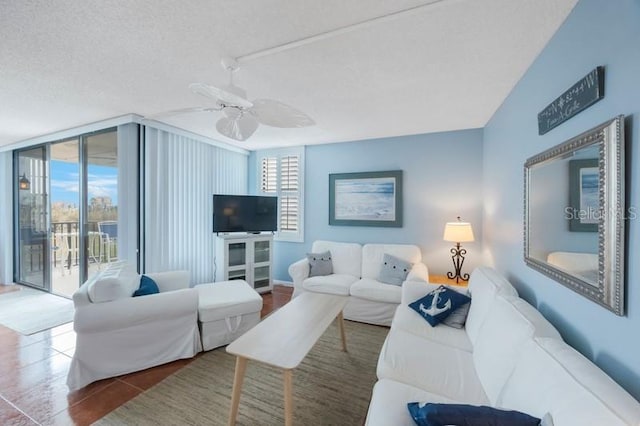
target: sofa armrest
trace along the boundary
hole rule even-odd
[[[192,313],[195,321],[197,317],[198,303],[198,294],[197,290],[190,288],[144,296],[118,299],[110,302],[100,303],[94,303],[76,308],[74,318],[74,330],[79,333],[85,333],[100,332],[112,330],[125,329],[135,324],[150,323],[163,319],[178,317]]]
[[[417,262],[419,263],[414,264],[406,279],[408,281],[418,281],[429,282],[429,278],[428,269],[426,265],[421,262]]]
[[[154,280],[158,286],[161,293],[171,291],[188,288],[190,287],[190,272],[185,270],[178,271],[173,271],[161,272],[145,274]]]
[[[431,284],[427,282],[421,281],[405,281],[402,286],[401,304],[407,305],[415,301],[424,296],[431,291],[435,289],[440,286],[437,284]]]
[[[302,283],[304,279],[308,278],[310,269],[308,259],[304,258],[290,265],[288,269],[289,274],[293,280],[294,288],[302,288]]]
[[[86,306],[91,304],[88,294],[88,283],[84,283],[73,293],[72,298],[74,305],[76,309],[82,306]]]

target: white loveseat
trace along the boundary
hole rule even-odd
[[[72,296],[75,307],[74,328],[76,335],[76,346],[67,379],[67,385],[72,390],[79,389],[94,381],[145,369],[179,359],[192,357],[202,350],[197,320],[198,310],[198,291],[189,287],[189,271],[177,271],[147,274],[159,287],[160,293],[137,297],[130,297],[138,287],[140,279],[134,268],[123,262],[116,262],[84,283]]]
[[[407,409],[407,402],[457,403],[490,406],[524,412],[539,418],[549,412],[555,426],[616,425],[640,425],[640,404],[596,366],[564,342],[554,327],[534,308],[519,297],[510,283],[490,268],[477,268],[472,274],[468,289],[472,298],[465,328],[457,329],[442,325],[432,327],[407,305],[423,296],[437,286],[428,284],[404,283],[402,301],[395,314],[391,328],[380,354],[377,370],[378,381],[374,387],[366,422],[366,426],[415,425]]]
[[[345,318],[356,321],[388,326],[391,322],[394,313],[401,300],[401,286],[383,283],[377,280],[383,263],[384,254],[388,254],[412,263],[413,267],[406,277],[406,281],[419,281],[424,283],[428,281],[428,269],[423,263],[420,249],[416,245],[393,244],[361,244],[317,240],[313,243],[311,253],[331,252],[333,275],[309,277],[309,263],[306,257],[289,266],[289,273],[293,280],[294,286],[293,298],[307,290],[308,291],[349,296],[349,301],[343,312]]]

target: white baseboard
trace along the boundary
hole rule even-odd
[[[293,287],[293,282],[289,281],[273,280],[273,284],[278,285],[286,286],[289,287]]]

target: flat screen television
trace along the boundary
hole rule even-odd
[[[263,231],[277,231],[277,197],[256,196],[242,195],[221,195],[217,194],[213,196],[213,232],[217,233],[222,232],[246,232],[255,233]]]

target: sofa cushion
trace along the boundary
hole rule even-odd
[[[333,273],[333,269],[331,255],[330,251],[326,251],[321,253],[307,253],[307,259],[309,263],[309,277],[318,276],[324,276],[329,275]]]
[[[425,323],[423,318],[405,304],[401,304],[397,309],[391,325],[392,330],[398,329],[403,330],[425,339],[429,339],[443,345],[449,346],[472,353],[473,347],[466,332],[462,329],[458,329],[444,326],[432,327]]]
[[[159,289],[158,286],[153,279],[143,274],[140,279],[140,285],[138,289],[133,292],[133,297],[136,297],[148,295],[155,294],[159,293]]]
[[[540,417],[549,411],[556,425],[578,426],[587,425],[600,425],[615,426],[640,424],[640,406],[637,401],[595,365],[564,342],[553,338],[536,338],[527,342],[515,367],[504,387],[497,402],[498,406],[527,412]]]
[[[456,309],[442,321],[442,324],[451,327],[459,329],[463,329],[467,318],[470,307],[470,303],[466,303]]]
[[[401,287],[394,285],[386,284],[373,279],[362,278],[353,284],[350,289],[350,293],[351,295],[362,299],[382,302],[399,304],[401,299],[401,294],[402,292]]]
[[[482,426],[487,425],[520,426],[539,426],[541,419],[529,415],[521,412],[510,410],[502,410],[486,406],[479,406],[464,404],[445,404],[412,402],[407,404],[408,410],[413,419],[418,426],[444,426],[451,425]]]
[[[132,265],[127,264],[125,261],[111,263],[106,269],[98,273],[88,280],[86,284],[89,300],[93,303],[102,303],[124,298],[131,297],[134,291],[138,288],[140,280],[140,276]]]
[[[413,264],[397,257],[385,253],[383,257],[383,262],[380,269],[378,280],[384,283],[400,286],[407,277],[408,274],[412,268]]]
[[[450,403],[461,402],[443,396],[437,393],[429,392],[419,388],[395,381],[387,379],[381,379],[374,385],[365,425],[368,426],[415,426],[415,423],[411,417],[407,409],[407,402],[412,401],[426,401],[438,403]]]
[[[362,278],[378,279],[382,268],[384,255],[388,254],[413,264],[421,262],[421,253],[420,248],[414,245],[396,244],[365,244],[362,249]]]
[[[359,278],[361,277],[362,253],[362,245],[355,243],[347,243],[318,240],[313,243],[311,252],[315,253],[319,253],[327,251],[331,252],[333,271],[335,274],[350,275]]]
[[[469,303],[471,299],[465,295],[441,285],[424,296],[408,305],[426,320],[431,326],[435,326],[440,323],[457,309],[463,305]]]
[[[348,296],[350,292],[351,285],[359,279],[355,276],[343,274],[332,274],[327,276],[321,276],[308,278],[303,281],[303,288],[308,291]]]
[[[537,336],[552,337],[560,340],[560,334],[541,315],[536,316],[530,311],[531,306],[522,301],[509,299],[497,295],[492,304],[491,309],[483,323],[473,348],[473,360],[478,375],[491,402],[495,404],[502,388],[515,366],[525,342]]]
[[[386,339],[380,354],[377,367],[377,375],[379,379],[391,379],[457,400],[479,405],[488,404],[488,400],[481,383],[475,371],[471,353],[448,345],[444,345],[432,340],[422,338],[400,329],[392,329]]]
[[[472,299],[465,327],[473,344],[477,338],[478,334],[483,322],[491,308],[494,299],[496,295],[517,296],[517,292],[510,283],[493,269],[489,267],[478,267],[472,273],[470,279],[468,288]]]

